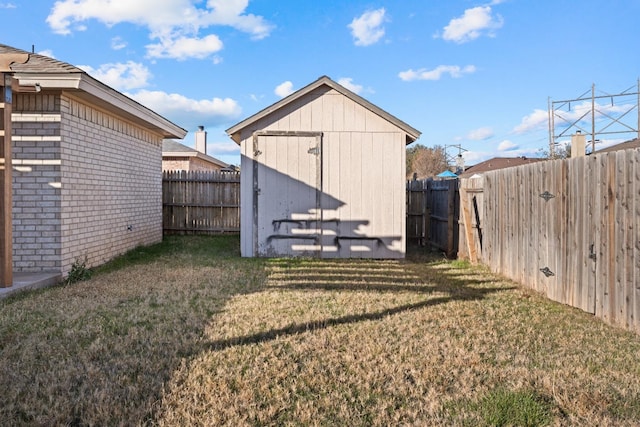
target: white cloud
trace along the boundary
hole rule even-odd
[[[519,146],[511,141],[507,140],[503,140],[497,147],[498,151],[512,151],[518,148],[519,148]]]
[[[113,37],[111,41],[111,48],[115,50],[120,50],[126,47],[127,45],[126,41],[125,41],[120,37]]]
[[[489,127],[483,127],[471,131],[467,134],[466,139],[474,140],[476,141],[485,140],[493,136],[494,134],[493,129]]]
[[[283,98],[293,93],[294,92],[293,87],[293,83],[290,81],[285,81],[279,85],[275,88],[274,93],[280,97]]]
[[[105,64],[101,65],[99,69],[94,69],[89,66],[79,66],[79,67],[98,80],[120,91],[125,90],[139,89],[148,85],[148,82],[152,75],[148,68],[142,64],[131,61],[124,63],[119,63]]]
[[[274,28],[274,25],[266,21],[263,17],[244,13],[250,0],[208,0],[207,7],[210,8],[203,16],[203,22],[210,25],[221,25],[230,26],[244,32],[251,34],[253,39],[262,39],[268,36]]]
[[[237,119],[241,113],[241,109],[237,102],[230,98],[218,98],[198,100],[188,98],[182,95],[176,94],[170,94],[160,91],[155,91],[141,90],[136,93],[127,95],[148,108],[167,118],[185,129],[194,129],[201,125],[207,127],[227,124],[231,121]]]
[[[492,10],[490,6],[480,6],[471,9],[467,9],[461,17],[452,19],[444,29],[442,36],[443,40],[451,41],[458,43],[464,43],[475,39],[484,34],[491,36],[495,35],[495,31],[503,26],[503,18],[499,15],[492,16]]]
[[[53,51],[49,50],[43,50],[38,52],[37,53],[37,54],[49,57],[55,59],[55,57],[53,53]]]
[[[366,46],[371,45],[379,41],[384,36],[385,32],[383,25],[385,21],[385,14],[386,12],[384,8],[381,8],[376,10],[366,12],[359,17],[353,19],[353,21],[348,25],[355,40],[355,45],[360,46]]]
[[[352,78],[344,77],[346,78],[341,78],[337,81],[340,85],[357,94],[360,94],[363,90],[363,86],[354,83]]]
[[[11,3],[0,3],[0,9],[16,9],[17,7],[15,4]]]
[[[204,8],[197,6],[202,2],[198,0],[137,0],[133,1],[111,0],[59,0],[54,4],[46,21],[54,32],[60,34],[69,34],[75,31],[85,31],[87,21],[96,20],[108,26],[112,26],[121,23],[129,23],[148,28],[151,39],[160,42],[148,45],[150,57],[171,57],[181,59],[188,57],[203,58],[222,49],[222,44],[216,35],[199,36],[202,30],[216,25],[232,27],[240,31],[250,34],[253,39],[266,38],[275,27],[262,17],[245,13],[249,0],[208,0]]]
[[[447,74],[454,78],[458,78],[465,74],[475,73],[476,67],[472,65],[467,66],[463,68],[459,66],[441,65],[432,70],[428,70],[423,68],[418,70],[409,69],[409,70],[401,72],[397,75],[404,81],[424,80],[439,80],[445,74]]]
[[[542,129],[546,126],[548,126],[548,120],[549,116],[546,110],[535,109],[534,112],[524,117],[519,125],[516,126],[513,131],[517,134],[521,134],[536,130]]]
[[[494,157],[493,153],[476,151],[467,151],[462,154],[463,158],[465,167],[479,163],[489,158]]]
[[[179,60],[183,60],[191,58],[203,59],[221,50],[223,46],[222,41],[215,35],[209,35],[203,38],[190,38],[186,37],[170,38],[161,37],[159,44],[151,44],[146,46],[150,57],[159,58],[173,58]]]
[[[224,142],[217,142],[207,143],[208,153],[215,153],[219,155],[236,154],[240,154],[240,147],[233,141],[229,140]]]

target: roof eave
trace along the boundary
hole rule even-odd
[[[83,92],[107,105],[111,108],[119,110],[142,121],[147,127],[160,133],[163,138],[175,138],[182,139],[186,136],[187,131],[134,100],[107,86],[85,73],[32,73],[16,72],[13,77],[18,80],[20,86],[34,86],[38,84],[42,89],[75,90]]]
[[[183,152],[171,151],[163,151],[163,157],[193,157],[198,158],[210,163],[223,167],[228,167],[228,164],[220,160],[206,154],[196,151],[187,151]]]

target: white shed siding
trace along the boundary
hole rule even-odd
[[[338,219],[338,225],[325,222],[323,234],[323,257],[352,257],[403,258],[405,253],[405,150],[406,134],[394,124],[332,88],[322,86],[259,120],[241,131],[241,182],[242,214],[241,251],[243,256],[255,256],[253,248],[254,221],[253,214],[253,131],[311,131],[322,132],[322,166],[323,216],[325,220]],[[340,237],[338,246],[335,237]],[[293,160],[287,159],[287,165]]]

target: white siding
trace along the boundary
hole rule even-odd
[[[325,222],[323,234],[323,257],[348,257],[403,258],[405,253],[405,133],[392,123],[338,92],[326,87],[320,87],[294,102],[257,121],[242,131],[241,141],[242,162],[241,166],[242,214],[241,248],[243,256],[253,256],[253,235],[255,231],[253,225],[253,145],[252,134],[255,130],[268,131],[322,131],[323,216],[325,220],[338,219],[338,224]],[[295,160],[287,159],[286,164],[290,166],[292,161],[301,162],[305,153],[301,152]],[[339,244],[335,245],[337,236]]]

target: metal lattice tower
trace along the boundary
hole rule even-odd
[[[640,78],[637,84],[620,93],[596,95],[595,84],[587,91],[575,99],[557,101],[553,101],[549,98],[548,105],[549,127],[549,155],[554,158],[555,150],[560,138],[567,137],[577,131],[591,136],[591,152],[595,152],[595,146],[598,136],[618,134],[629,134],[634,133],[636,138],[640,138]],[[571,103],[578,103],[578,107],[575,112],[571,112]],[[597,103],[603,100],[609,100],[609,106]],[[590,102],[590,108],[583,107]],[[556,129],[557,119],[560,123]],[[635,109],[636,115],[631,114]]]

